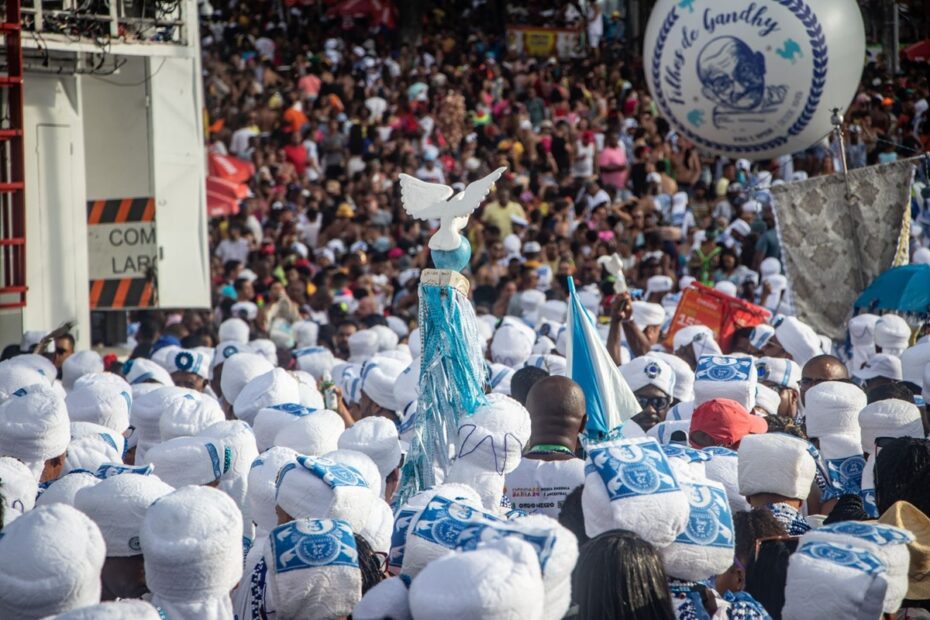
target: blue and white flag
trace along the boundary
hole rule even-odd
[[[586,398],[587,418],[585,434],[589,442],[608,438],[612,434],[616,434],[623,424],[641,411],[641,407],[598,335],[594,319],[590,316],[578,297],[572,278],[568,278],[569,292],[567,354],[568,376],[581,386]],[[644,435],[635,423],[630,425],[631,437]]]

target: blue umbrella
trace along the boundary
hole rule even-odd
[[[894,268],[880,274],[856,300],[854,306],[858,309],[869,311],[880,310],[920,314],[930,314],[930,265],[920,264],[912,264]]]

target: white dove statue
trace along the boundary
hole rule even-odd
[[[501,167],[490,174],[468,185],[464,190],[453,196],[453,188],[445,185],[425,182],[402,172],[399,177],[403,207],[410,216],[422,220],[439,219],[440,226],[428,243],[431,250],[454,251],[460,247],[460,233],[466,226],[470,215],[478,208],[487,196],[492,186],[501,176],[507,168]]]

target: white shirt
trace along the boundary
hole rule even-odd
[[[249,142],[251,138],[257,136],[259,131],[254,127],[244,127],[235,131],[232,135],[230,142],[230,151],[240,157],[246,156],[249,150]]]
[[[444,174],[442,170],[438,165],[434,165],[432,171],[423,166],[418,169],[416,173],[416,177],[421,180],[427,182],[444,184],[445,182]]]
[[[218,245],[215,251],[215,255],[219,257],[223,263],[233,260],[238,261],[244,265],[247,261],[249,250],[249,243],[244,237],[237,240],[227,239],[222,240]]]
[[[523,458],[515,470],[505,477],[505,493],[511,498],[514,508],[522,510],[530,514],[542,514],[557,519],[567,495],[584,482],[584,461],[576,458],[566,460],[548,461],[530,458]]]

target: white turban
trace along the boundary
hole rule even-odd
[[[200,616],[208,620],[231,617],[232,612],[229,594],[241,577],[243,568],[242,517],[234,502],[224,493],[208,487],[187,486],[163,496],[148,509],[143,520],[140,537],[144,558],[146,582],[153,595],[152,603],[166,610],[168,617],[172,617],[171,608],[183,609],[188,605],[201,602],[200,609],[214,609],[213,613]],[[204,604],[212,601],[216,603],[212,606]]]
[[[400,577],[392,577],[382,581],[367,591],[352,612],[352,620],[383,620],[388,617],[394,620],[412,620],[409,605],[408,586],[406,580]]]
[[[17,391],[23,388],[36,384],[43,384],[46,386],[51,386],[47,378],[35,369],[29,366],[15,363],[16,357],[5,361],[0,362],[0,401],[8,399]]]
[[[111,444],[99,436],[86,436],[71,440],[69,444],[62,473],[69,473],[75,470],[86,470],[94,473],[101,466],[108,463],[121,463],[121,456]]]
[[[278,366],[277,349],[275,343],[268,339],[255,339],[249,343],[249,348],[256,354],[261,356],[274,366]]]
[[[621,440],[599,445],[588,452],[585,483],[582,500],[586,534],[591,538],[611,529],[629,529],[658,548],[668,546],[687,527],[690,510],[688,496],[681,487],[669,461],[656,440],[651,438],[638,438]]]
[[[782,358],[762,357],[757,360],[755,364],[758,371],[758,379],[760,382],[771,383],[781,387],[785,387],[797,391],[800,389],[801,371],[801,367],[794,361]]]
[[[621,374],[629,386],[635,392],[646,386],[653,386],[659,389],[670,397],[673,395],[675,386],[675,374],[669,364],[661,359],[649,354],[635,358],[620,367]]]
[[[665,293],[670,292],[673,288],[673,281],[671,277],[662,275],[651,276],[647,281],[647,287],[645,293],[647,297],[654,293]]]
[[[761,351],[775,333],[774,329],[771,325],[761,324],[752,328],[751,334],[749,339],[752,346],[756,349]]]
[[[345,422],[339,414],[329,410],[318,410],[309,415],[297,417],[289,421],[284,422],[273,439],[273,445],[290,448],[300,454],[319,456],[338,448],[338,439],[345,429]]]
[[[319,325],[316,322],[303,320],[295,322],[292,326],[292,332],[296,345],[298,349],[309,347],[315,347],[318,342]]]
[[[123,369],[125,374],[126,381],[132,385],[137,385],[147,383],[153,383],[165,386],[170,386],[174,385],[169,373],[163,367],[149,359],[141,358],[135,358],[127,362]]]
[[[356,332],[349,337],[348,342],[348,346],[350,354],[349,362],[361,364],[367,361],[379,351],[380,339],[377,332],[369,329],[365,329]]]
[[[713,331],[710,328],[703,325],[692,325],[678,330],[673,337],[673,348],[675,352],[683,347],[691,345],[694,355],[695,360],[699,359],[701,355],[721,355],[722,352],[716,342]]]
[[[902,358],[884,353],[871,355],[868,360],[857,369],[853,370],[852,375],[863,380],[867,380],[882,377],[891,379],[895,381],[899,381],[903,380]]]
[[[391,472],[399,466],[401,455],[401,449],[396,425],[386,418],[378,416],[361,419],[342,433],[338,440],[338,446],[340,450],[353,450],[365,454],[372,459],[377,466],[382,479],[386,478]]]
[[[361,370],[361,391],[379,406],[392,411],[401,410],[406,403],[399,403],[394,397],[394,385],[400,375],[409,364],[402,361],[378,355],[372,358],[364,364]]]
[[[449,618],[499,620],[514,618],[537,620],[543,618],[545,595],[539,563],[534,549],[526,542],[513,538],[503,538],[483,545],[475,550],[452,553],[433,561],[423,569],[411,585],[409,596],[410,609],[414,618]]]
[[[879,437],[905,437],[924,438],[924,431],[919,408],[913,403],[897,399],[887,399],[872,403],[864,407],[858,415],[858,421],[861,431],[861,446],[864,452],[870,454],[874,453],[875,440]]]
[[[271,447],[277,434],[283,426],[294,419],[308,415],[314,414],[318,411],[295,403],[286,403],[263,408],[259,411],[252,424],[258,450],[263,451]]]
[[[682,482],[683,487],[689,498],[690,508],[688,527],[669,545],[659,551],[667,573],[671,577],[689,581],[702,581],[725,572],[732,566],[735,543],[735,530],[726,492],[722,484],[705,479]]]
[[[660,326],[666,321],[666,314],[664,308],[659,304],[641,301],[634,301],[632,304],[632,320],[641,330],[651,326]]]
[[[496,330],[491,343],[491,358],[493,362],[503,364],[514,369],[522,367],[526,360],[531,355],[536,336],[532,329],[528,326],[514,322],[505,322]]]
[[[910,564],[910,553],[907,546],[915,541],[914,534],[907,530],[876,522],[864,522],[846,521],[822,526],[803,535],[801,544],[812,542],[841,543],[863,548],[872,553],[882,562],[887,572],[885,576],[888,583],[885,599],[884,612],[893,614],[898,611],[908,589],[908,575]]]
[[[70,426],[72,441],[82,437],[92,436],[101,440],[110,446],[121,459],[126,447],[126,441],[124,436],[108,428],[101,425],[89,422],[72,422]]]
[[[408,339],[408,345],[412,357],[416,359],[420,357],[421,349],[421,333],[419,328],[416,328],[410,332]],[[484,323],[480,319],[477,323]],[[490,335],[489,337],[484,340],[490,339]]]
[[[760,273],[763,277],[780,273],[781,271],[781,264],[780,260],[774,257],[769,257],[760,262]]]
[[[27,466],[12,457],[0,457],[0,481],[2,485],[0,489],[0,500],[2,500],[3,518],[0,522],[0,531],[16,519],[34,508],[38,491],[38,487],[36,478]]]
[[[270,532],[264,552],[264,560],[267,567],[267,587],[276,617],[292,619],[306,619],[333,620],[348,616],[362,597],[362,578],[358,563],[358,553],[352,527],[344,520],[302,518],[280,525]]]
[[[317,385],[317,381],[310,373],[300,370],[293,370],[288,371],[297,382],[300,395],[300,405],[314,409],[320,409],[324,408],[324,398]]]
[[[776,416],[781,402],[781,398],[778,392],[760,383],[756,385],[755,403],[757,408],[762,408],[766,415],[772,416]]]
[[[104,365],[101,356],[95,351],[86,350],[77,352],[68,357],[62,364],[62,384],[66,389],[70,389],[78,378],[86,374],[104,372]]]
[[[355,468],[335,462],[327,458],[300,455],[292,462],[285,465],[279,473],[277,483],[276,505],[293,518],[323,518],[342,519],[348,522],[354,531],[360,531],[366,524],[373,502],[377,499],[376,492],[371,489],[365,479]]]
[[[775,336],[782,347],[792,358],[796,362],[802,367],[812,358],[822,353],[819,338],[812,328],[794,317],[785,317],[775,329]]]
[[[230,341],[246,344],[249,342],[249,334],[250,330],[248,324],[240,318],[231,318],[221,322],[218,332],[218,337],[221,342]]]
[[[16,458],[25,463],[38,479],[41,475],[46,461],[64,454],[70,442],[70,423],[65,402],[46,385],[36,384],[22,390],[26,392],[21,396],[14,396],[0,406],[0,456],[8,456]]]
[[[225,363],[229,357],[242,353],[253,352],[252,348],[247,344],[231,341],[221,342],[215,347],[211,363],[211,369]]]
[[[492,363],[490,366],[490,373],[488,379],[488,383],[493,393],[503,394],[509,396],[511,393],[511,381],[515,371],[511,368],[503,364]]]
[[[297,366],[300,370],[310,373],[317,381],[323,380],[324,376],[328,374],[332,376],[334,366],[336,362],[332,352],[327,347],[314,346],[299,349],[294,352],[294,356],[296,360]]]
[[[322,456],[323,459],[327,459],[338,464],[347,466],[359,473],[370,490],[371,488],[379,497],[383,496],[385,481],[381,476],[380,472],[376,464],[370,457],[363,453],[355,450],[343,449],[338,449],[327,453]]]
[[[35,620],[100,602],[101,591],[100,573],[105,559],[105,543],[98,528],[91,519],[74,508],[63,504],[37,507],[4,528],[0,543],[0,566],[4,567],[0,574],[0,617],[21,620]]]
[[[174,393],[170,398],[166,400],[159,421],[160,436],[162,441],[180,437],[195,435],[215,423],[225,420],[225,416],[218,402],[210,396],[195,391],[182,388],[183,392]]]
[[[170,400],[187,393],[186,389],[173,386],[164,386],[140,395],[132,404],[130,420],[137,443],[135,458],[137,463],[143,462],[146,450],[161,441],[160,419],[162,412]]]
[[[917,344],[909,348],[902,353],[900,358],[902,369],[902,380],[921,386],[922,384],[925,368],[930,364],[930,342]]]
[[[810,542],[801,545],[789,560],[785,590],[785,604],[781,616],[786,620],[818,620],[822,618],[842,618],[850,620],[870,620],[881,617],[887,588],[886,569],[877,557],[862,547],[838,543]]]
[[[751,507],[744,496],[739,492],[738,471],[738,453],[730,449],[716,446],[706,448],[701,451],[711,455],[711,460],[704,463],[706,477],[722,484],[726,491],[728,500],[731,508],[731,512],[750,511]]]
[[[539,368],[545,371],[551,376],[567,376],[567,362],[566,358],[560,355],[547,353],[545,354],[535,354],[526,360],[525,366]],[[546,349],[551,351],[554,346],[547,346]],[[549,340],[541,336],[541,339]]]
[[[806,429],[808,436],[813,438],[839,434],[854,437],[858,442],[860,435],[858,420],[859,413],[868,405],[865,393],[857,386],[850,383],[834,381],[827,381],[814,386],[806,392],[805,399]]]
[[[738,294],[738,290],[737,285],[727,280],[721,280],[715,284],[714,289],[724,294],[735,298]]]
[[[402,405],[401,410],[405,408],[411,403],[417,401],[419,394],[420,365],[418,360],[405,369],[397,378],[394,383],[393,392],[395,402]]]
[[[156,608],[145,601],[124,599],[123,600],[107,602],[71,611],[55,617],[55,620],[161,620],[161,616]]]
[[[792,499],[807,499],[815,474],[816,464],[808,449],[809,444],[802,439],[778,432],[758,435],[748,435],[743,438],[738,449],[738,473],[740,494],[747,497],[762,493],[773,493]]]
[[[378,351],[380,352],[391,351],[397,348],[399,340],[398,334],[393,331],[390,327],[383,325],[374,325],[371,329],[378,337]]]
[[[273,368],[272,370],[254,378],[240,391],[234,402],[233,409],[236,417],[251,424],[260,409],[277,404],[300,402],[300,393],[297,381],[284,370],[280,368]],[[245,356],[236,356],[233,361]],[[223,377],[225,381],[225,368]]]
[[[61,503],[73,506],[76,494],[84,488],[98,484],[102,480],[91,473],[82,471],[75,471],[62,476],[56,480],[35,500],[36,506],[40,506]]]
[[[505,395],[493,394],[487,397],[487,403],[478,407],[471,416],[464,416],[460,419],[456,444],[456,458],[449,470],[446,481],[471,485],[479,494],[486,511],[498,512],[504,488],[505,475],[514,471],[520,462],[524,448],[530,439],[531,429],[529,412],[517,401]]]
[[[214,440],[222,444],[224,451],[224,461],[226,454],[231,453],[228,467],[224,466],[218,488],[232,497],[241,508],[246,504],[247,478],[250,467],[259,454],[254,434],[248,424],[239,420],[224,420],[208,427],[199,433],[196,437]]]
[[[205,438],[191,437],[178,437],[153,446],[145,454],[142,463],[153,465],[155,474],[173,487],[178,488],[188,485],[204,485],[218,480],[231,464],[232,455],[230,450],[228,456],[221,442]]]
[[[53,364],[47,357],[37,354],[23,354],[7,360],[12,365],[27,367],[32,369],[42,376],[45,382],[50,385],[54,384],[57,377],[57,370]]]
[[[246,385],[255,378],[271,371],[274,367],[262,357],[253,353],[242,353],[232,357],[224,363],[221,380],[221,388],[223,397],[227,403],[234,403],[239,394]]]
[[[874,336],[876,325],[880,318],[879,316],[869,313],[865,313],[852,317],[847,324],[850,340],[853,347],[871,347],[871,352],[874,353],[874,347],[875,343]]]
[[[883,353],[900,356],[907,348],[910,340],[911,332],[909,325],[902,317],[894,314],[885,314],[875,323],[875,331],[874,338],[876,346],[881,348]]]
[[[100,424],[120,433],[124,433],[129,426],[129,414],[132,402],[131,387],[120,378],[118,383],[110,381],[77,382],[65,400],[69,416],[72,421],[85,421]]]
[[[755,405],[756,386],[758,381],[758,374],[751,357],[742,355],[718,356],[704,355],[698,359],[695,375],[694,391],[695,395],[695,407],[714,399],[727,399],[735,401],[748,411],[752,411]]]
[[[663,352],[650,352],[648,355],[659,359],[668,364],[675,376],[675,382],[672,395],[675,399],[681,402],[693,401],[694,397],[693,385],[694,387],[695,374],[688,363],[676,355]]]
[[[276,525],[277,519],[275,507],[276,481],[280,470],[284,465],[296,459],[298,453],[288,448],[276,446],[261,453],[258,458],[253,461],[248,476],[247,497],[251,515],[255,522],[260,534],[266,533]]]
[[[138,555],[142,553],[139,534],[146,511],[158,499],[172,492],[173,488],[153,475],[124,474],[110,477],[97,484],[78,491],[74,500],[74,506],[92,519],[100,529],[106,545],[106,557],[125,557]]]

